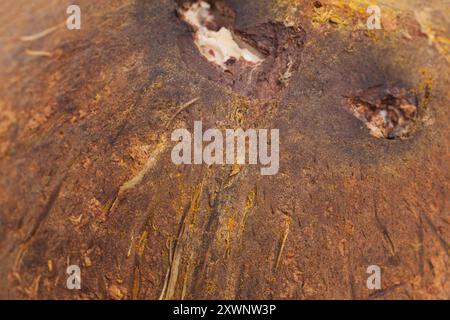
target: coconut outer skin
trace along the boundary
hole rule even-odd
[[[180,53],[179,40],[191,31],[175,14],[176,1],[80,1],[83,28],[77,32],[60,29],[34,42],[22,42],[19,38],[62,23],[66,17],[66,4],[53,1],[4,0],[0,4],[0,235],[0,298],[7,299],[314,299],[446,299],[450,298],[449,264],[449,111],[450,93],[449,64],[444,45],[429,40],[423,20],[413,13],[424,9],[411,1],[382,1],[387,6],[384,31],[362,32],[355,21],[365,21],[366,14],[340,0],[322,3],[336,15],[326,19],[307,1],[227,1],[236,10],[236,28],[243,29],[274,20],[304,27],[307,38],[298,67],[284,90],[270,100],[238,94],[226,81],[210,79],[193,64],[187,64]],[[176,166],[172,163],[170,134],[174,128],[187,128],[192,132],[196,120],[203,120],[204,128],[280,128],[280,172],[273,177],[261,176],[258,166]],[[372,138],[365,126],[342,107],[346,94],[383,83],[413,89],[419,98],[420,118],[417,131],[407,141]],[[367,290],[367,266],[378,265],[382,270],[382,291]],[[81,290],[66,289],[66,267],[79,264],[82,274]],[[440,14],[443,4],[438,1],[428,2],[436,29],[450,28]],[[170,121],[181,105],[197,97],[201,99]],[[29,56],[25,50],[51,51],[52,57]],[[144,171],[142,179],[130,189],[127,183]]]

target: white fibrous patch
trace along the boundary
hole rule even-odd
[[[210,4],[204,1],[199,1],[189,5],[187,8],[183,8],[179,11],[182,19],[192,26],[195,32],[194,41],[200,52],[204,56],[210,61],[218,65],[223,69],[228,70],[230,64],[239,61],[243,61],[254,65],[258,65],[263,61],[263,57],[254,49],[248,48],[244,48],[237,43],[234,35],[229,29],[222,27],[217,31],[208,29],[207,24],[214,22],[214,17],[211,13],[211,8]]]

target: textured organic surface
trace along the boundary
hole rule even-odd
[[[383,10],[383,30],[366,30],[367,1],[245,0],[225,1],[236,11],[236,28],[244,32],[258,26],[276,23],[289,30],[303,30],[301,52],[295,55],[292,72],[280,74],[279,90],[259,92],[256,86],[249,92],[198,55],[193,44],[183,45],[192,32],[176,15],[176,0],[79,0],[82,13],[82,30],[67,30],[63,25],[69,0],[1,0],[0,13],[0,298],[117,299],[224,299],[411,298],[450,298],[449,247],[449,180],[450,24],[449,1],[378,1]],[[280,170],[276,176],[261,176],[257,166],[175,166],[171,160],[171,132],[176,128],[192,128],[196,120],[202,120],[204,127],[227,128],[280,128]],[[418,126],[409,139],[377,139],[345,107],[348,94],[380,85],[413,89],[418,99]],[[381,266],[383,290],[373,292],[366,288],[367,266]],[[66,290],[67,266],[76,264],[82,268],[82,290]],[[37,39],[20,38],[36,34],[57,25],[54,31]],[[182,105],[197,98],[195,102],[179,112]]]

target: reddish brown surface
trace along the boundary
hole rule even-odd
[[[267,298],[315,299],[320,298],[450,298],[449,247],[449,66],[444,56],[428,40],[410,13],[400,15],[402,27],[376,32],[357,31],[327,22],[318,26],[311,23],[314,10],[308,1],[297,1],[303,10],[296,22],[306,30],[307,43],[298,60],[299,66],[282,95],[270,100],[243,97],[228,86],[209,79],[195,64],[187,64],[180,51],[178,41],[190,31],[175,15],[175,1],[79,1],[83,12],[82,31],[68,31],[63,28],[34,42],[21,42],[20,36],[33,34],[64,21],[67,1],[40,1],[2,0],[0,4],[0,298],[47,298],[70,299],[127,298],[156,299],[162,294],[167,272],[169,281],[163,298],[234,298],[238,299]],[[203,120],[204,127],[233,128],[279,128],[281,143],[280,173],[265,178],[255,166],[175,166],[170,162],[170,131],[181,126],[192,130],[194,120]],[[381,84],[400,85],[417,91],[421,115],[418,131],[408,140],[377,139],[343,107],[344,94]],[[237,27],[243,30],[260,23],[282,20],[276,8],[284,1],[232,1],[228,1],[237,11]],[[383,290],[375,293],[366,289],[366,267],[375,264],[381,266]],[[78,264],[82,269],[82,291],[72,291],[65,289],[67,265]],[[150,158],[154,160],[140,183],[130,189],[120,188],[141,171]],[[182,104],[200,96],[200,100],[178,115],[167,129],[166,125]],[[51,51],[52,57],[27,56],[26,49]],[[342,11],[343,18],[359,18],[353,11]],[[406,28],[411,40],[402,33]]]

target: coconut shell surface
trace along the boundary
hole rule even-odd
[[[82,16],[81,30],[68,30],[65,26],[67,0],[2,0],[0,10],[0,299],[443,299],[450,299],[449,246],[450,237],[449,194],[450,21],[447,1],[382,1],[382,30],[367,30],[366,1],[230,0],[225,3],[235,12],[234,30],[254,41],[266,34],[273,63],[268,65],[266,86],[244,85],[201,57],[192,40],[192,29],[176,15],[180,2],[165,0],[78,1]],[[201,121],[204,128],[263,128],[280,130],[280,169],[275,176],[262,176],[258,165],[175,165],[171,159],[171,133],[179,127],[193,131],[194,121]],[[357,96],[376,86],[407,89],[417,98],[417,115],[412,132],[406,139],[386,139],[373,137],[363,122],[347,110],[348,97]],[[382,269],[382,290],[368,290],[366,269],[373,264]],[[81,290],[66,289],[67,269],[71,264],[81,267]],[[291,56],[291,72],[284,72]]]

